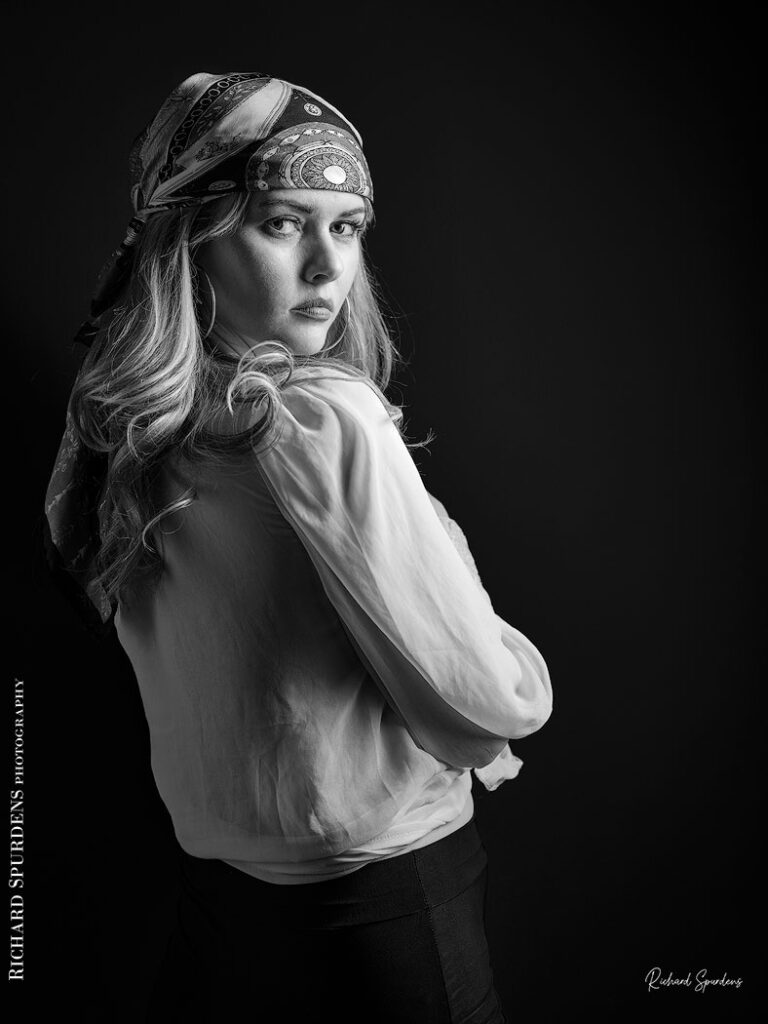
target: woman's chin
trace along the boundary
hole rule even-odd
[[[320,353],[326,345],[327,333],[326,325],[322,325],[322,329],[295,331],[281,333],[280,339],[291,351],[298,355],[315,355]]]

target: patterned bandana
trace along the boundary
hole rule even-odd
[[[172,91],[152,121],[136,139],[130,155],[131,200],[135,212],[123,241],[102,268],[91,302],[91,317],[82,324],[75,341],[89,348],[98,332],[102,316],[114,305],[131,277],[136,243],[147,221],[154,213],[203,205],[226,194],[277,189],[327,189],[360,195],[373,202],[373,190],[359,132],[334,106],[304,88],[261,73],[194,74]],[[93,582],[99,543],[98,514],[108,458],[81,445],[68,411],[65,429],[46,495],[43,539],[49,570],[92,628],[108,627],[114,610],[104,591]]]

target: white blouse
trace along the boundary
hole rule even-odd
[[[428,492],[375,384],[368,378],[312,369],[284,388],[278,440],[269,450],[208,469],[170,461],[160,475],[158,501],[169,502],[193,486],[196,501],[164,520],[157,538],[165,566],[161,580],[118,608],[115,628],[135,670],[150,731],[153,774],[181,847],[194,856],[221,859],[258,878],[279,883],[309,882],[350,872],[370,860],[396,855],[443,837],[472,817],[471,770],[489,790],[517,774],[521,764],[507,744],[540,729],[552,712],[552,687],[546,663],[531,641],[495,613],[460,528]]]

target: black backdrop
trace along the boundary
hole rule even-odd
[[[138,1021],[174,903],[173,832],[150,775],[147,729],[131,669],[114,641],[91,641],[47,581],[35,557],[35,537],[75,362],[68,340],[83,317],[96,272],[128,220],[126,155],[131,140],[173,85],[194,71],[263,70],[305,85],[338,104],[362,131],[376,186],[377,225],[368,245],[392,305],[407,363],[391,392],[404,403],[412,438],[436,433],[430,452],[416,455],[426,483],[464,528],[497,611],[539,645],[552,673],[556,710],[543,731],[511,746],[526,763],[519,778],[488,795],[475,783],[476,816],[491,862],[488,928],[498,987],[510,1021],[558,1021],[580,1009],[596,1020],[662,1019],[690,1011],[698,1019],[750,1019],[759,985],[753,945],[757,876],[753,852],[757,762],[757,438],[756,249],[753,222],[756,29],[740,7],[516,4],[422,15],[413,7],[218,8],[209,12],[166,5],[88,11],[26,3],[16,10],[5,80],[4,308],[10,429],[6,440],[10,627],[6,679],[24,679],[26,981],[9,986],[25,1020],[43,1000],[82,1021]],[[645,975],[657,965],[665,976],[744,979],[738,989],[648,988]]]

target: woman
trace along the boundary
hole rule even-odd
[[[150,731],[153,773],[178,837],[182,885],[176,928],[152,998],[148,1020],[227,1021],[247,1010],[255,1019],[301,1021],[311,1013],[340,1022],[502,1022],[484,931],[487,859],[473,819],[471,771],[491,790],[520,769],[506,742],[540,729],[552,711],[552,690],[546,663],[530,641],[495,614],[460,529],[425,489],[402,432],[402,412],[383,395],[397,355],[377,305],[361,242],[372,219],[373,190],[359,132],[332,105],[306,90],[266,74],[194,75],[176,88],[132,149],[134,214],[127,237],[106,268],[79,340],[91,345],[70,400],[67,428],[47,496],[51,563],[77,581],[103,624],[112,622],[136,672]]]

